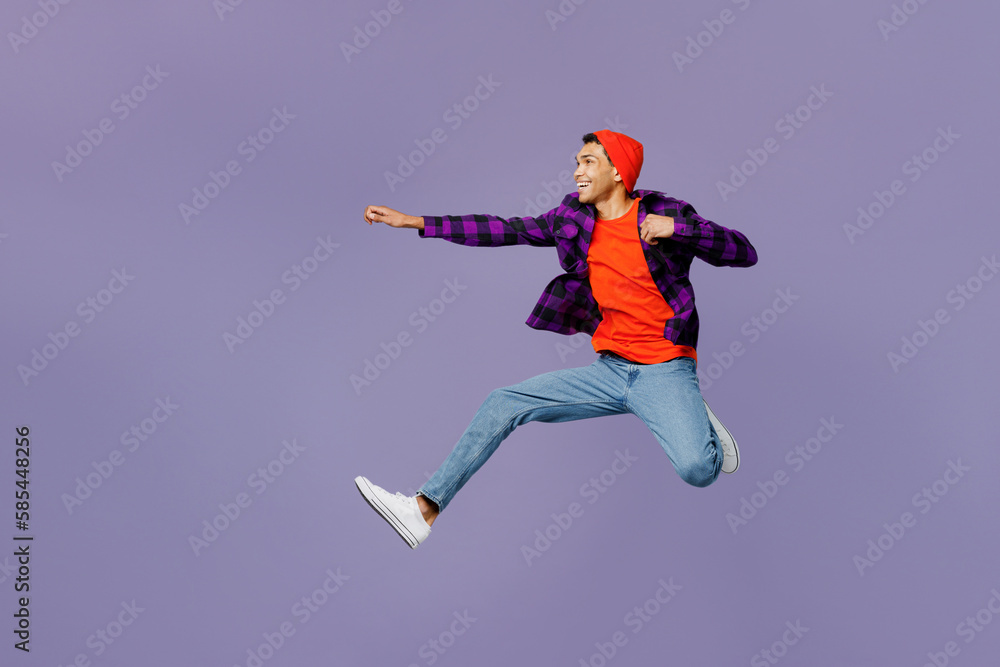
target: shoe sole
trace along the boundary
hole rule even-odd
[[[722,438],[726,438],[732,443],[735,454],[736,466],[731,470],[721,470],[727,474],[732,474],[739,468],[740,460],[738,447],[734,438],[731,433],[718,418],[705,401],[705,406],[708,414],[716,429],[718,435]],[[719,432],[721,428],[722,433]]]
[[[378,499],[367,480],[360,476],[354,479],[359,492],[371,508],[388,523],[407,544],[411,549],[415,549],[419,544],[410,532]]]

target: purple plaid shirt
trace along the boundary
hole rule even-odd
[[[564,272],[549,283],[526,321],[530,327],[570,335],[581,332],[593,335],[602,317],[590,285],[587,255],[595,223],[596,210],[592,205],[579,203],[578,192],[566,195],[558,207],[538,217],[515,217],[506,219],[491,215],[477,214],[458,216],[423,216],[424,228],[418,232],[421,238],[440,238],[467,246],[497,246],[510,245],[555,246]],[[689,279],[690,264],[695,256],[714,266],[750,267],[757,263],[757,252],[743,234],[702,218],[689,203],[652,190],[635,190],[632,195],[642,197],[638,205],[637,224],[641,225],[647,213],[669,216],[674,219],[674,235],[653,245],[640,241],[651,277],[675,315],[665,323],[664,337],[675,344],[697,348],[699,322],[693,289]]]

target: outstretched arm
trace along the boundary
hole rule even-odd
[[[476,214],[457,216],[409,216],[383,206],[373,206],[366,207],[365,216],[366,222],[382,222],[394,227],[417,228],[421,238],[441,238],[452,242],[470,246],[498,246],[511,245],[556,246],[553,225],[556,208],[538,217],[522,217],[502,218],[494,215]]]

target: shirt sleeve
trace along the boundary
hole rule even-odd
[[[674,231],[671,239],[681,244],[702,260],[714,266],[750,267],[757,263],[757,254],[755,249],[743,233],[722,226],[698,215],[692,205],[682,201],[678,214],[674,219]]]
[[[457,216],[423,216],[424,228],[418,231],[420,238],[439,238],[456,243],[469,246],[502,246],[509,245],[556,246],[553,226],[557,210],[553,209],[539,217],[518,217],[506,218],[485,214],[477,214]]]

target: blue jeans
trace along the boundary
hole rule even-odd
[[[698,487],[707,486],[717,479],[722,465],[723,451],[717,434],[708,417],[695,370],[697,362],[691,357],[678,357],[661,363],[643,364],[630,361],[611,352],[603,351],[591,365],[547,372],[516,384],[491,391],[448,457],[418,492],[444,510],[454,496],[495,451],[499,445],[517,426],[531,421],[560,422],[627,413],[635,414],[648,426],[668,456],[675,470],[685,482]]]

